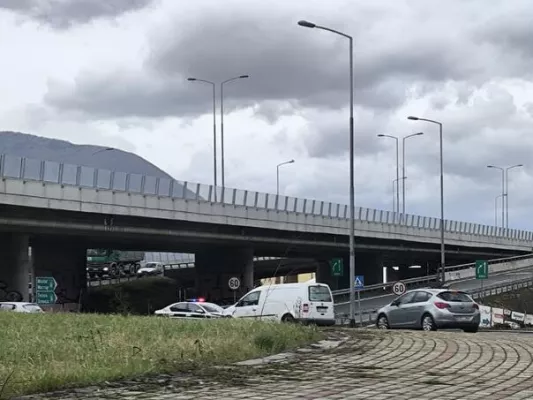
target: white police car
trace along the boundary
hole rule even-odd
[[[216,304],[207,302],[202,298],[197,299],[192,299],[188,301],[174,303],[154,312],[155,316],[160,316],[174,318],[197,319],[206,319],[219,318],[223,316],[224,309]]]

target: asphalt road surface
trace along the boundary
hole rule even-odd
[[[521,279],[525,279],[529,277],[533,277],[533,269],[524,271],[506,273],[499,275],[491,276],[483,281],[483,286],[487,287],[495,285],[510,283]],[[377,295],[370,298],[361,298],[361,309],[364,314],[370,313],[388,304],[399,296],[392,294],[385,294],[381,296]],[[450,283],[454,281],[449,281],[451,288],[468,292],[468,291],[480,288],[481,286],[481,280],[472,279],[455,283]],[[349,304],[335,306],[335,314],[349,314]],[[356,307],[356,314],[358,311]]]

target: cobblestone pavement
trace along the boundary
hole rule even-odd
[[[199,372],[189,376],[163,376],[143,381],[132,381],[105,387],[95,387],[43,396],[25,397],[33,399],[121,399],[159,400],[246,399],[254,400],[267,399],[370,399],[374,400],[473,399],[504,399],[508,400],[533,399],[533,335],[506,333],[488,333],[468,334],[457,332],[379,331],[373,330],[363,331],[343,330],[350,337],[335,349],[303,352],[283,363],[264,365],[256,367],[233,367]]]

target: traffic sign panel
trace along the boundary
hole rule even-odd
[[[485,260],[476,260],[475,265],[475,271],[476,279],[487,279],[488,277],[489,270],[488,266],[488,262]]]
[[[39,291],[36,293],[37,303],[42,304],[55,304],[57,300],[57,295],[52,291]]]
[[[406,286],[403,282],[399,281],[393,284],[393,293],[396,295],[401,295],[405,293],[406,291]]]
[[[330,261],[331,271],[331,275],[333,276],[337,276],[342,277],[343,275],[343,259],[341,258],[335,258]]]
[[[39,291],[49,291],[54,292],[57,287],[57,283],[54,277],[36,277],[36,290]]]
[[[364,287],[364,276],[362,275],[356,275],[354,284],[356,289],[363,289]]]
[[[231,290],[237,290],[240,286],[240,282],[239,278],[235,277],[229,278],[228,285]]]

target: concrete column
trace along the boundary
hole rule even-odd
[[[212,301],[217,301],[224,300],[231,301],[234,297],[238,298],[254,287],[253,249],[239,248],[211,247],[195,255],[196,285],[196,295],[204,297]],[[228,283],[231,277],[236,277],[240,279],[241,284],[238,290],[234,291],[229,288]]]
[[[31,266],[29,256],[29,236],[22,234],[14,234],[10,233],[0,235],[0,250],[2,253],[3,260],[0,266],[0,301],[29,301],[29,287]]]
[[[62,304],[64,308],[76,309],[81,297],[87,288],[86,269],[86,247],[82,244],[63,237],[51,237],[49,238],[37,238],[33,244],[32,249],[32,253],[35,275],[37,277],[54,277],[57,283],[56,293],[58,297],[57,303]]]
[[[331,275],[331,268],[328,260],[317,260],[316,279],[316,283],[324,283],[329,285],[332,290],[337,290],[339,285],[338,284],[340,277],[338,278]],[[344,275],[350,272],[348,268],[344,265]]]

